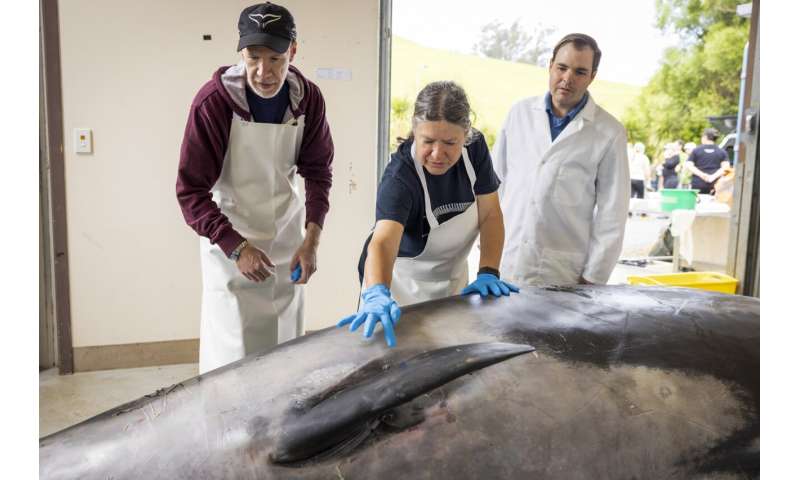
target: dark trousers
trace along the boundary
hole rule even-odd
[[[631,180],[631,198],[644,198],[644,180]]]
[[[693,189],[699,190],[699,193],[706,194],[712,193],[714,188],[714,183],[708,183],[699,178],[700,177],[693,176],[691,181]]]

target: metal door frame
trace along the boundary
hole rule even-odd
[[[40,165],[40,189],[44,190],[42,197],[48,199],[40,206],[42,227],[43,257],[46,262],[44,275],[49,278],[46,304],[52,305],[55,324],[57,363],[60,374],[71,374],[74,370],[70,307],[69,273],[67,239],[62,97],[58,4],[57,0],[40,0],[39,22],[42,87],[40,101],[43,105],[44,120],[40,122],[40,145],[42,145]]]
[[[390,158],[389,141],[391,102],[391,52],[392,0],[381,0],[380,7],[379,71],[379,89],[378,142],[377,180],[376,185],[380,185],[380,181],[384,170]]]
[[[731,221],[728,252],[727,273],[738,279],[737,294],[759,296],[760,238],[759,142],[760,82],[760,35],[759,31],[760,4],[759,0],[753,0],[750,15],[750,29],[743,75],[745,79],[741,104],[737,124],[741,126],[738,137],[738,147],[734,189],[735,194],[731,214]]]

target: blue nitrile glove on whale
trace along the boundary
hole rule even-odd
[[[291,273],[291,278],[292,282],[297,282],[300,278],[302,274],[302,271],[300,263],[298,263]]]
[[[499,279],[499,277],[491,273],[479,273],[476,280],[462,290],[461,295],[468,295],[474,293],[479,293],[483,297],[487,297],[490,293],[496,297],[505,296],[509,296],[511,292],[519,293],[519,288],[512,284]]]
[[[351,332],[357,330],[365,321],[364,336],[370,338],[378,321],[382,324],[386,342],[389,347],[394,347],[396,343],[394,329],[401,315],[401,309],[392,297],[388,287],[382,284],[377,284],[366,289],[361,295],[362,301],[358,312],[339,321],[336,326],[340,327],[349,324]]]

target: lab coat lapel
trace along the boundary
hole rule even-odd
[[[566,141],[567,138],[580,132],[585,126],[587,121],[593,121],[596,109],[596,105],[590,95],[584,107],[572,121],[571,120],[555,140],[550,147],[553,149],[558,145]]]
[[[570,136],[578,132],[583,128],[584,120],[582,113],[584,112],[580,112],[573,120],[569,122],[556,139],[552,142],[551,148],[555,147],[559,144],[563,142]]]
[[[541,125],[541,128],[535,128],[533,133],[535,140],[535,145],[542,151],[540,156],[543,160],[548,155],[553,143],[552,140],[549,118],[546,109],[546,104],[544,96],[540,96],[538,100],[534,105],[536,122],[537,125]]]

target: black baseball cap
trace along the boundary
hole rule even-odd
[[[283,7],[270,2],[249,6],[243,10],[240,16],[238,27],[240,37],[237,52],[246,47],[255,46],[265,46],[279,53],[284,53],[296,38],[296,29],[293,17],[289,11]]]

